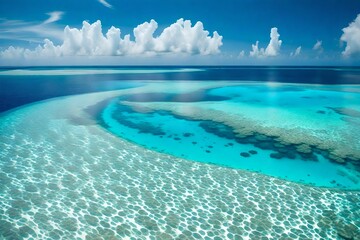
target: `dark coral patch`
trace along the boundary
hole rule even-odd
[[[286,155],[287,158],[291,159],[295,159],[296,157],[296,153],[292,151],[287,151],[285,155]]]
[[[198,125],[202,128],[207,132],[210,133],[217,135],[217,136],[229,139],[234,139],[236,138],[234,132],[232,128],[224,124],[219,123],[211,121],[203,121]]]
[[[246,152],[242,152],[239,154],[243,157],[247,157],[245,158],[250,157],[250,154]]]
[[[195,135],[192,133],[185,133],[184,132],[183,137],[191,137]]]
[[[258,142],[254,144],[255,146],[265,150],[269,150],[274,149],[273,144],[270,142]]]
[[[276,159],[280,159],[284,157],[285,156],[281,153],[272,153],[271,152],[270,157]]]

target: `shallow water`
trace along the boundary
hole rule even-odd
[[[221,87],[199,92],[190,88],[189,93],[150,93],[146,92],[122,96],[111,101],[103,111],[101,117],[103,125],[112,132],[121,137],[151,149],[191,160],[215,164],[258,172],[293,181],[317,186],[356,189],[360,189],[360,174],[358,165],[354,165],[360,159],[344,164],[340,164],[328,158],[328,154],[317,151],[316,146],[306,155],[295,151],[294,147],[285,146],[275,147],[266,134],[245,140],[237,138],[236,129],[210,118],[201,120],[192,119],[192,114],[180,115],[173,115],[177,110],[189,107],[200,107],[206,111],[221,110],[222,115],[227,114],[232,116],[231,122],[241,122],[242,118],[249,120],[243,127],[262,125],[276,129],[290,136],[293,128],[301,129],[302,136],[297,136],[301,141],[293,146],[297,146],[301,143],[307,144],[307,134],[329,142],[337,141],[340,149],[344,143],[355,153],[360,149],[360,127],[356,122],[360,120],[357,116],[346,116],[350,121],[333,109],[347,109],[357,112],[360,108],[360,94],[356,92],[347,92],[341,91],[341,86],[330,91],[315,89],[310,86],[303,86],[279,84],[275,86],[268,86],[261,84],[243,84],[227,87]],[[150,107],[152,103],[159,103],[151,110],[146,111],[146,107]],[[171,105],[177,109],[170,111],[166,108]],[[190,93],[197,94],[197,97],[189,98]],[[126,106],[127,102],[132,102],[132,107]],[[256,141],[260,138],[265,138],[265,141]],[[352,139],[346,138],[351,133]],[[264,146],[265,143],[272,146]]]
[[[79,238],[95,239],[102,238],[106,239],[113,238],[122,239],[128,237],[157,239],[162,238],[179,239],[209,237],[236,239],[257,239],[266,236],[271,236],[276,238],[335,239],[339,236],[359,236],[358,226],[360,217],[359,192],[319,188],[279,180],[260,174],[189,161],[150,151],[116,137],[100,128],[87,113],[88,108],[124,92],[123,91],[74,96],[41,103],[28,106],[1,117],[0,131],[1,159],[0,212],[1,210],[0,234],[7,239],[32,238],[38,239]],[[72,119],[79,119],[76,123]]]
[[[0,114],[0,238],[11,239],[144,239],[193,239],[206,238],[233,239],[320,239],[359,238],[360,198],[353,158],[344,157],[345,163],[339,163],[341,158],[330,158],[329,151],[341,156],[357,149],[358,109],[358,85],[327,86],[275,84],[278,88],[261,83],[197,81],[153,81],[117,82],[108,85],[105,80],[92,90],[101,91],[115,89],[120,90],[70,96],[64,96],[72,93],[67,89],[59,89],[57,93],[62,97],[29,104]],[[285,149],[294,154],[280,159],[269,156]],[[291,169],[292,175],[283,177],[283,172]],[[311,152],[305,145],[311,141]],[[243,157],[241,153],[248,153],[250,157]],[[25,75],[23,81],[30,80]],[[40,80],[49,83],[45,78]]]

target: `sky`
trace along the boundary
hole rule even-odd
[[[360,0],[354,0],[300,0],[224,0],[220,1],[210,0],[98,0],[13,0],[0,2],[0,65],[112,65],[164,64],[169,65],[321,65],[339,65],[360,66]]]

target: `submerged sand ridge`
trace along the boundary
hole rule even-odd
[[[359,192],[311,187],[277,179],[260,174],[189,161],[146,149],[112,135],[96,124],[86,110],[100,102],[135,90],[121,90],[123,91],[90,94],[61,98],[27,106],[1,116],[0,127],[0,200],[0,236],[10,239],[28,239],[33,238],[42,239],[73,238],[90,239],[122,239],[127,238],[148,239],[195,239],[204,238],[237,239],[285,239],[289,238],[316,239],[359,238],[360,213]]]
[[[359,144],[355,145],[357,138],[344,136],[343,133],[339,136],[334,136],[334,139],[328,137],[327,131],[318,130],[313,132],[297,127],[289,129],[269,127],[265,127],[260,123],[255,122],[238,115],[235,116],[224,111],[211,109],[210,103],[210,111],[206,106],[202,107],[194,106],[191,104],[185,104],[149,103],[137,103],[121,102],[124,104],[131,106],[135,109],[145,108],[149,111],[168,111],[178,116],[190,119],[202,121],[212,121],[226,125],[232,128],[237,138],[243,139],[256,136],[261,143],[261,136],[265,136],[263,141],[268,143],[269,137],[272,138],[274,149],[292,145],[298,153],[306,155],[318,150],[331,160],[337,163],[341,163],[349,162],[357,166],[360,164],[360,148]]]
[[[242,102],[220,101],[204,101],[190,102],[171,99],[167,101],[157,97],[153,100],[139,99],[132,98],[131,101],[121,100],[120,104],[130,106],[136,111],[142,112],[151,111],[166,111],[179,117],[186,119],[200,121],[211,121],[231,127],[239,142],[246,143],[255,143],[263,149],[273,149],[279,152],[273,157],[282,158],[285,146],[290,155],[299,154],[306,160],[316,160],[314,153],[321,154],[326,158],[341,165],[347,163],[359,171],[360,159],[360,131],[356,116],[357,110],[351,108],[329,107],[328,104],[335,104],[329,100],[323,103],[326,106],[318,106],[326,110],[307,109],[298,111],[296,107],[297,102],[314,98],[308,104],[314,104],[316,97],[313,92],[307,93],[316,90],[321,102],[332,97],[334,90],[339,91],[343,88],[332,87],[328,98],[326,95],[328,90],[324,90],[324,86],[301,86],[281,84],[282,88],[286,88],[292,91],[305,91],[304,96],[299,96],[300,101],[291,96],[294,100],[295,107],[290,104],[290,110],[283,108],[277,108],[283,103],[276,103],[274,111],[270,105],[265,107],[258,104],[262,99],[251,99],[250,104],[247,99]],[[263,84],[242,84],[250,89],[263,88]],[[160,88],[151,90],[150,93],[163,92]],[[276,101],[270,97],[264,101]],[[202,88],[204,96],[206,91],[206,86]],[[223,83],[223,87],[229,87],[228,83]],[[348,98],[354,98],[356,91]],[[211,91],[215,86],[209,86]],[[196,86],[191,91],[197,91]],[[232,82],[230,87],[236,85]],[[149,90],[142,93],[148,94]],[[247,94],[243,92],[238,94]],[[309,114],[310,110],[314,112]]]

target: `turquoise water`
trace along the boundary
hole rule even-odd
[[[169,111],[156,110],[147,112],[138,111],[134,108],[121,104],[130,101],[144,105],[159,102],[163,105],[178,103],[177,108],[183,108],[190,104],[195,105],[206,105],[207,110],[222,110],[233,115],[233,121],[241,120],[240,115],[251,119],[255,125],[260,121],[262,125],[278,128],[287,128],[290,132],[292,127],[299,126],[309,134],[318,134],[328,139],[333,138],[340,138],[350,132],[352,136],[352,142],[345,142],[354,148],[359,149],[359,128],[360,118],[356,116],[345,116],[334,111],[343,108],[351,109],[353,113],[360,112],[360,100],[359,93],[341,91],[341,87],[334,87],[330,90],[318,89],[297,85],[288,86],[284,85],[270,86],[260,84],[251,86],[243,85],[217,88],[204,91],[196,97],[192,97],[193,101],[189,101],[189,97],[182,99],[184,93],[170,95],[166,93],[151,94],[147,93],[140,93],[115,99],[107,105],[101,116],[104,126],[117,135],[148,148],[190,160],[220,165],[228,167],[253,171],[288,180],[317,186],[356,189],[360,189],[360,177],[359,168],[351,163],[347,164],[339,164],[328,158],[326,153],[318,151],[315,146],[310,154],[300,154],[290,147],[265,147],[254,139],[241,141],[237,139],[232,128],[222,123],[211,121],[204,121],[191,119],[191,114],[187,116],[174,115]],[[225,129],[225,134],[220,134],[212,129],[219,127]]]
[[[10,72],[0,75],[0,239],[360,239],[360,195],[358,182],[359,164],[359,85],[330,85],[336,83],[355,83],[360,73],[357,69],[338,70],[334,69],[201,68],[201,71],[191,71],[184,68],[148,68],[142,69],[105,68],[69,69],[63,72],[61,68],[32,69],[18,73]],[[316,81],[323,85],[303,84],[269,83],[266,76],[271,76],[282,82]],[[210,79],[219,80],[220,76],[233,81],[204,81]],[[239,81],[251,78],[253,82]]]

